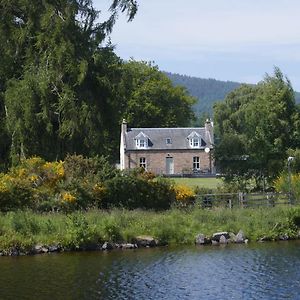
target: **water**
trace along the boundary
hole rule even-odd
[[[107,253],[97,252],[50,254],[27,257],[0,257],[0,299],[170,299],[300,299],[300,241],[288,242],[242,245],[231,245],[223,247],[218,246],[145,249],[120,251],[115,251]]]

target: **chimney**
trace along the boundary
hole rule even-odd
[[[127,127],[127,123],[125,119],[124,118],[121,125],[121,129],[120,146],[120,169],[123,170],[125,169],[125,160],[126,142],[126,137]]]
[[[210,119],[206,119],[205,126],[205,134],[207,139],[212,146],[214,143],[214,136],[213,127],[213,123]]]

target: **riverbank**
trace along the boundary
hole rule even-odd
[[[241,229],[249,242],[260,240],[299,239],[300,221],[300,207],[276,207],[274,208],[248,209],[218,209],[210,210],[198,208],[184,209],[173,209],[162,212],[136,210],[132,211],[116,209],[110,211],[96,210],[85,212],[79,212],[66,215],[58,213],[39,214],[29,211],[11,212],[0,215],[0,255],[10,255],[31,254],[47,252],[103,249],[103,245],[107,244],[107,249],[113,248],[109,245],[118,245],[123,249],[138,247],[137,237],[145,236],[153,237],[156,245],[167,245],[194,244],[196,236],[200,234],[206,237],[210,237],[216,232],[238,233]],[[140,243],[140,246],[151,246],[146,244]]]

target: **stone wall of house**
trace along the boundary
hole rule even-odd
[[[195,149],[196,150],[173,150],[168,152],[148,150],[132,151],[125,153],[125,165],[125,169],[139,167],[141,157],[147,158],[146,159],[147,170],[156,174],[166,174],[166,157],[173,157],[174,167],[174,174],[192,173],[193,167],[193,157],[200,157],[200,172],[207,173],[213,172],[214,168],[214,162],[211,156],[211,153],[205,153],[203,149],[199,150]]]

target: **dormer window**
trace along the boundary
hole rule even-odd
[[[139,148],[147,148],[147,141],[144,139],[137,139],[136,142],[136,147]]]
[[[200,144],[200,142],[199,138],[192,138],[194,139],[190,139],[190,146],[193,148],[199,148]]]
[[[135,137],[136,147],[138,149],[146,149],[148,148],[148,144],[149,138],[147,135],[142,132],[141,132]]]
[[[197,132],[193,131],[188,137],[190,147],[193,148],[200,148],[201,144],[201,137]]]

